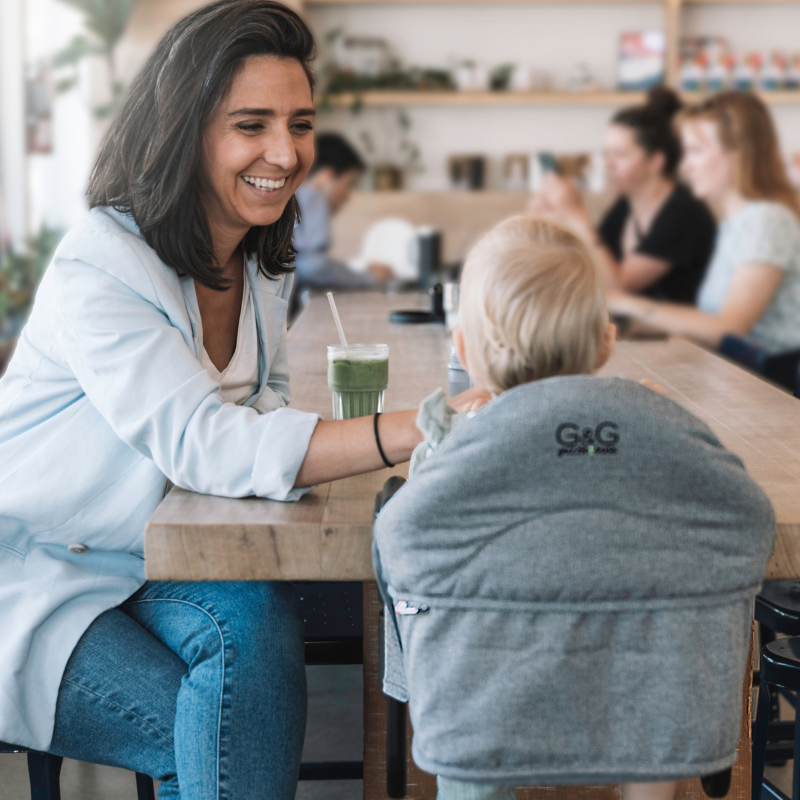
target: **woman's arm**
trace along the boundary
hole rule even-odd
[[[619,262],[605,245],[596,230],[585,206],[582,194],[572,182],[556,175],[550,174],[545,179],[542,193],[531,201],[528,208],[528,214],[550,218],[570,229],[591,248],[604,268],[608,289],[630,292],[640,292],[657,281],[667,273],[671,266],[668,261],[637,253],[632,253]]]
[[[637,253],[629,254],[623,261],[617,261],[597,236],[595,241],[589,243],[604,268],[608,289],[626,292],[640,292],[649,287],[669,272],[671,265],[668,261]]]
[[[372,416],[347,420],[319,422],[311,438],[305,458],[297,475],[295,487],[305,487],[384,468],[375,440]],[[378,430],[382,448],[388,460],[395,464],[408,461],[414,449],[424,438],[416,425],[417,410],[382,414],[378,419]],[[474,387],[450,399],[449,404],[459,412],[476,410],[492,398],[483,387]]]
[[[782,269],[768,263],[752,262],[737,266],[723,305],[718,314],[710,314],[690,306],[653,301],[621,293],[609,294],[609,308],[614,313],[627,316],[672,334],[692,339],[712,348],[718,348],[723,337],[729,334],[743,336],[748,335],[766,311],[781,283],[785,274]]]

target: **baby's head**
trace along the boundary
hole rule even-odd
[[[590,374],[604,364],[613,349],[615,329],[609,320],[601,274],[586,244],[565,229],[546,220],[516,217],[499,224],[483,237],[470,254],[463,269],[460,288],[459,327],[454,332],[454,340],[459,357],[474,381],[499,394],[517,385],[554,376]]]

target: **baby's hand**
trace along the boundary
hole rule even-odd
[[[640,380],[640,384],[653,391],[661,395],[665,395],[665,391],[662,385],[658,384],[654,384],[650,379],[645,378],[645,379]]]
[[[492,400],[492,396],[490,392],[482,386],[477,385],[449,399],[448,404],[451,407],[458,413],[476,411],[484,405]]]

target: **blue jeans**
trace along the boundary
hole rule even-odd
[[[290,800],[294,798],[305,729],[306,709],[303,621],[296,592],[292,584],[273,582],[237,582],[203,583],[149,582],[120,607],[104,613],[87,629],[68,662],[59,692],[51,752],[61,756],[143,772],[162,781],[158,797],[187,800]]]

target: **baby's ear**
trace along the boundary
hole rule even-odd
[[[616,326],[613,322],[609,322],[606,327],[602,341],[599,349],[595,366],[595,370],[598,370],[604,366],[612,355],[615,346],[617,331]]]
[[[468,373],[469,369],[467,362],[465,348],[465,344],[463,332],[459,325],[452,329],[452,337],[457,356],[459,361]]]

